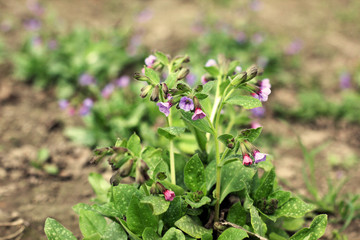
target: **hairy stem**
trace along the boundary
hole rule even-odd
[[[170,164],[171,182],[172,184],[176,184],[176,177],[175,166],[174,149],[174,144],[172,138],[169,143],[169,148],[170,160]],[[171,111],[170,109],[170,113],[168,117],[168,124],[170,128],[172,125],[172,120]]]

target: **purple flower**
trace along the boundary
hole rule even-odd
[[[237,74],[241,72],[242,71],[242,67],[240,66],[236,66],[234,70],[234,74]]]
[[[175,197],[175,193],[173,191],[166,189],[163,193],[166,201],[173,201],[173,200]]]
[[[164,102],[159,102],[158,101],[157,106],[159,106],[159,111],[165,114],[165,115],[167,118],[170,113],[170,109],[172,106],[171,102],[167,102],[163,103]]]
[[[265,108],[263,107],[256,107],[258,108],[254,108],[250,110],[253,116],[259,118],[264,117],[265,113]]]
[[[93,100],[89,98],[86,98],[83,102],[79,110],[79,114],[82,116],[86,116],[85,115],[89,114],[90,111],[93,105]]]
[[[252,93],[252,96],[258,99],[263,102],[267,101],[269,96],[271,92],[271,86],[270,81],[269,79],[265,79],[259,83],[259,89],[256,93]]]
[[[240,32],[236,34],[238,35],[235,36],[235,40],[239,43],[244,43],[246,40],[246,34],[244,32]]]
[[[252,160],[248,154],[244,154],[243,157],[243,165],[248,166],[252,164]]]
[[[193,119],[194,121],[200,119],[204,119],[202,118],[206,117],[206,115],[202,110],[201,108],[196,108],[194,113],[192,117],[192,121]]]
[[[285,48],[285,54],[290,55],[294,55],[300,52],[303,47],[303,44],[301,40],[296,40],[292,42]]]
[[[192,99],[187,97],[182,97],[180,101],[179,106],[180,108],[187,112],[190,111],[194,110],[194,104]]]
[[[347,72],[343,72],[340,76],[340,86],[342,89],[346,89],[351,88],[351,75]]]
[[[255,160],[256,165],[258,163],[266,160],[267,154],[263,153],[262,153],[258,150],[254,150],[252,154]]]
[[[205,74],[201,76],[201,83],[204,85],[208,82],[210,81],[206,78],[206,74]]]
[[[82,86],[86,86],[90,85],[95,84],[95,80],[94,77],[86,73],[85,73],[81,75],[79,79],[79,84]]]
[[[32,36],[31,42],[32,46],[37,47],[41,46],[42,44],[42,39],[38,36],[34,36],[33,38]]]
[[[217,66],[217,64],[216,60],[212,59],[210,59],[206,62],[205,67]]]
[[[103,98],[108,99],[111,95],[113,92],[115,88],[114,84],[110,83],[108,84],[102,89],[101,94]]]
[[[154,55],[152,55],[148,56],[145,60],[145,62],[146,66],[150,68],[153,67],[153,66],[157,59]]]
[[[253,35],[252,39],[253,43],[257,45],[261,44],[264,40],[264,38],[262,34],[258,33],[257,33]]]
[[[122,76],[115,81],[116,82],[116,86],[121,88],[126,87],[130,84],[130,77],[126,75]]]
[[[41,25],[41,22],[39,20],[35,19],[30,19],[26,21],[25,22],[24,24],[26,29],[31,31],[35,31],[40,29]]]
[[[68,108],[69,104],[68,100],[64,99],[62,99],[58,101],[58,104],[61,110],[64,110]]]
[[[194,85],[196,80],[196,76],[194,74],[190,73],[186,76],[186,80],[189,85],[192,86]]]
[[[135,34],[135,35],[131,37],[130,42],[130,43],[127,48],[127,53],[132,56],[136,54],[139,46],[141,45],[141,40],[142,36],[139,34]]]
[[[54,39],[53,39],[49,41],[48,44],[49,49],[53,50],[57,48],[57,41]]]
[[[148,9],[145,9],[139,13],[137,17],[137,21],[140,22],[146,22],[150,20],[153,16],[153,14],[152,10]]]

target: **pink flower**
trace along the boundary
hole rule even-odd
[[[252,93],[251,95],[256,98],[263,102],[267,101],[269,96],[271,92],[271,86],[270,81],[269,79],[265,79],[259,83],[259,89],[256,93]]]
[[[201,76],[201,82],[203,85],[207,83],[209,80],[207,79],[205,74]]]
[[[263,127],[262,126],[259,122],[253,121],[251,124],[251,128],[255,129],[259,127]]]
[[[173,191],[166,189],[163,193],[166,201],[173,201],[173,200],[175,197],[175,193]]]
[[[154,55],[150,55],[145,59],[145,63],[147,67],[151,68],[153,66],[157,59]]]
[[[255,162],[256,164],[260,162],[265,161],[266,159],[267,154],[263,153],[262,153],[258,150],[254,150],[252,154],[255,160]]]
[[[209,59],[205,65],[205,67],[217,66],[217,64],[216,60],[212,59]]]
[[[252,160],[248,154],[244,154],[246,155],[243,155],[243,165],[248,166],[252,164]]]
[[[206,115],[202,110],[201,108],[196,108],[194,113],[192,117],[192,120],[195,120],[193,121],[204,118],[205,116],[206,118]]]

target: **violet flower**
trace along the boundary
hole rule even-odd
[[[194,104],[192,99],[187,97],[182,97],[179,103],[180,110],[181,109],[182,109],[187,112],[194,110]]]
[[[145,63],[147,67],[152,68],[157,59],[154,55],[152,55],[148,56],[145,60]]]
[[[340,88],[345,89],[351,88],[351,75],[347,72],[343,72],[340,76]]]
[[[296,40],[292,42],[285,48],[285,54],[290,55],[294,55],[298,53],[302,50],[303,46],[303,44],[301,40]]]
[[[186,76],[185,80],[186,78],[187,83],[191,86],[192,86],[194,85],[196,80],[196,76],[194,74],[190,73]]]
[[[141,23],[142,22],[146,22],[150,20],[153,16],[153,11],[149,9],[145,9],[139,13],[137,17],[137,21]]]
[[[173,191],[166,189],[163,193],[166,201],[173,201],[173,200],[175,197],[175,193]]]
[[[26,29],[31,31],[35,31],[40,29],[41,27],[41,22],[39,20],[35,19],[30,19],[26,21],[25,22],[24,24]]]
[[[269,94],[270,96],[271,90],[271,86],[270,81],[269,79],[265,79],[259,83],[259,89],[256,93],[252,93],[251,95],[256,98],[263,102],[266,102],[268,99]]]
[[[193,119],[194,121],[200,119],[204,119],[202,118],[206,117],[206,115],[202,110],[201,108],[196,108],[194,113],[192,117],[192,121]]]
[[[267,154],[263,153],[262,153],[258,150],[254,150],[252,154],[255,160],[256,165],[258,163],[266,160]]]
[[[217,64],[216,60],[212,59],[210,59],[206,62],[205,67],[217,66]]]
[[[125,75],[123,76],[122,76],[115,81],[116,82],[116,86],[120,88],[122,88],[127,87],[130,83],[130,77],[126,75]]]
[[[101,94],[103,98],[108,99],[111,95],[113,92],[115,88],[114,84],[110,83],[108,84],[102,89]]]
[[[170,113],[170,109],[172,106],[171,102],[167,102],[163,103],[164,102],[159,102],[158,101],[157,106],[159,106],[159,111],[165,114],[165,115],[167,118]]]
[[[243,165],[248,166],[252,164],[252,160],[248,154],[244,154],[243,157]]]
[[[61,110],[64,110],[68,108],[69,104],[68,100],[64,99],[62,99],[58,101],[58,104]]]
[[[259,118],[260,118],[264,117],[265,113],[265,108],[263,107],[256,107],[258,108],[254,108],[250,110],[252,114],[252,116]]]
[[[246,34],[244,32],[240,32],[235,36],[235,40],[240,44],[245,42],[246,40]]]
[[[89,114],[94,102],[93,101],[92,99],[88,98],[86,98],[83,102],[79,110],[79,114],[82,116],[88,115]]]
[[[56,40],[54,39],[53,39],[49,41],[48,44],[49,49],[53,50],[57,48],[58,44]]]
[[[95,84],[95,80],[94,77],[86,73],[82,74],[79,78],[79,80],[78,80],[80,85],[83,86],[88,86],[94,84]]]

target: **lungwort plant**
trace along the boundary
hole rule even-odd
[[[206,83],[191,88],[184,80],[189,71],[186,65],[189,61],[188,55],[171,58],[159,52],[146,59],[144,69],[139,73],[135,74],[135,78],[146,83],[141,92],[141,97],[154,101],[166,118],[167,126],[158,127],[157,133],[168,140],[168,148],[157,148],[142,145],[139,137],[135,133],[128,139],[117,140],[115,146],[95,149],[93,163],[106,159],[114,172],[109,183],[97,174],[90,175],[89,180],[96,193],[94,204],[90,205],[81,203],[74,206],[74,210],[79,216],[79,225],[84,239],[164,239],[300,239],[318,240],[324,233],[327,222],[327,215],[320,215],[315,217],[309,227],[303,228],[295,233],[292,224],[314,209],[313,205],[305,203],[299,198],[284,190],[277,184],[275,170],[267,155],[259,150],[255,143],[263,128],[245,129],[236,133],[231,131],[225,132],[227,121],[223,113],[237,105],[247,109],[259,107],[269,97],[271,85],[268,79],[258,81],[262,71],[253,65],[243,72],[235,71],[240,62],[235,61],[229,62],[222,57],[208,62],[204,68],[207,72]],[[45,232],[49,239],[77,239],[74,235],[54,219],[48,218],[45,224]],[[175,141],[190,132],[197,143],[196,151],[192,153],[185,153],[176,148]]]

